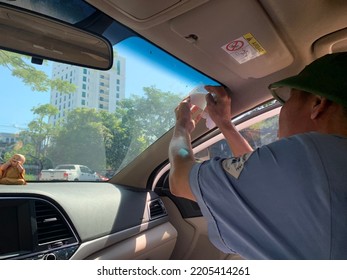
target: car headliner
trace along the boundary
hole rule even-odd
[[[136,0],[132,1],[112,0],[86,0],[90,3],[182,60],[225,85],[234,93],[234,110],[235,116],[270,98],[270,93],[267,88],[269,84],[287,76],[295,74],[311,61],[325,53],[346,49],[347,39],[338,37],[331,43],[321,41],[328,35],[347,27],[347,2],[342,0],[323,1],[307,0],[278,1],[274,0],[223,0],[151,1],[149,6],[148,1]],[[224,44],[236,39],[247,33],[252,33],[265,49],[266,54],[241,65],[225,56],[225,52],[221,48]],[[198,37],[197,41],[192,42],[184,37],[194,34]]]

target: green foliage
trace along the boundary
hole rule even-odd
[[[27,56],[5,51],[0,49],[0,66],[3,66],[7,68],[11,71],[12,75],[21,79],[24,84],[30,87],[32,91],[46,92],[51,89],[55,89],[62,93],[73,93],[76,89],[75,85],[69,83],[69,82],[58,79],[51,80],[43,71],[38,70],[34,67],[28,63],[30,58]]]
[[[143,97],[135,96],[131,99],[123,100],[119,114],[123,121],[125,127],[132,128],[132,132],[143,137],[147,145],[151,144],[173,126],[175,122],[174,109],[179,103],[182,98],[180,95],[169,92],[163,92],[157,89],[153,86],[144,88],[145,94]]]
[[[76,91],[76,86],[73,84],[67,82],[60,79],[52,79],[54,80],[49,80],[49,85],[52,90],[55,90],[63,94],[67,94],[72,93]]]
[[[153,86],[144,88],[145,94],[144,96],[135,96],[129,99],[123,100],[116,112],[117,117],[122,120],[121,125],[125,132],[126,138],[123,142],[128,146],[126,159],[122,164],[123,167],[137,156],[146,148],[169,130],[175,123],[174,108],[178,105],[182,98],[180,95],[169,92],[163,92]]]
[[[17,151],[27,156],[27,163],[36,164],[44,168],[44,162],[46,162],[47,148],[51,138],[54,134],[56,130],[53,125],[48,123],[47,121],[50,116],[57,115],[58,109],[52,105],[47,104],[32,108],[32,111],[36,117],[28,125],[28,129],[24,131],[20,132],[19,136],[21,141],[17,143],[24,143]]]
[[[126,133],[127,131],[122,125],[121,120],[114,114],[109,113],[101,110],[100,114],[102,118],[102,121],[104,125],[104,136],[105,150],[107,157],[106,159],[107,169],[117,170],[122,163],[127,154],[131,137]]]
[[[37,107],[32,108],[31,112],[32,111],[35,114],[39,116],[39,118],[38,118],[40,122],[43,122],[43,119],[47,117],[53,116],[58,113],[58,109],[54,106],[50,104],[45,104]]]
[[[66,120],[51,141],[48,157],[54,160],[54,165],[65,163],[77,163],[86,165],[95,170],[100,171],[108,169],[117,170],[131,161],[147,147],[174,125],[175,120],[174,113],[174,109],[182,98],[180,96],[167,92],[163,92],[153,87],[145,88],[146,95],[142,97],[136,96],[132,98],[123,100],[117,109],[115,113],[109,113],[105,111],[98,111],[94,109],[78,108],[69,113]]]
[[[72,111],[68,114],[66,122],[63,123],[57,135],[52,140],[51,146],[47,155],[52,159],[54,159],[54,165],[69,163],[73,163],[86,165],[92,169],[99,171],[106,169],[106,159],[105,142],[110,141],[109,131],[103,123],[104,115],[109,113],[97,111],[95,109],[79,108]]]
[[[25,174],[25,180],[28,181],[36,181],[37,180],[37,176],[32,174]]]

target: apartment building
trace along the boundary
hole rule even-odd
[[[50,118],[49,122],[54,124],[65,119],[68,112],[76,108],[93,108],[99,110],[105,110],[109,112],[113,112],[116,110],[118,102],[125,97],[125,58],[121,57],[116,57],[112,68],[108,71],[94,70],[81,67],[57,63],[53,63],[52,76],[53,79],[58,78],[62,80],[70,82],[76,86],[76,92],[68,94],[61,93],[56,90],[51,90],[50,103],[59,109],[58,114]]]

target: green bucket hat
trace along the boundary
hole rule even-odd
[[[347,52],[340,52],[338,53],[328,54],[314,61],[303,69],[298,75],[287,78],[274,83],[270,84],[269,89],[271,90],[272,94],[279,102],[284,103],[290,98],[290,90],[294,88],[300,90],[325,97],[329,100],[347,107]]]

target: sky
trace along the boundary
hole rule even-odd
[[[126,76],[125,95],[127,99],[134,94],[139,95],[143,94],[143,87],[154,86],[159,89],[165,91],[182,94],[182,97],[187,96],[192,89],[199,84],[213,84],[211,80],[192,70],[187,66],[168,56],[163,52],[157,48],[138,38],[131,38],[120,44],[116,47],[117,54],[126,58]],[[26,128],[28,123],[32,120],[34,116],[31,111],[33,107],[49,103],[50,101],[50,92],[33,92],[29,86],[23,85],[20,79],[11,75],[11,71],[0,65],[0,81],[1,85],[0,94],[2,107],[0,113],[0,132],[15,133]],[[33,65],[38,69],[43,71],[51,78],[51,72],[52,62],[47,65]],[[142,54],[134,53],[133,48],[142,49]],[[160,66],[157,62],[164,62],[167,67]]]
[[[32,119],[33,117],[31,109],[36,106],[49,103],[50,99],[50,95],[49,92],[33,92],[30,87],[23,85],[21,81],[16,77],[12,76],[10,71],[4,67],[0,66],[0,81],[1,87],[0,92],[2,108],[0,114],[0,132],[9,132],[9,133],[18,131],[18,129],[25,128]],[[40,67],[44,71],[50,71],[50,67]]]

